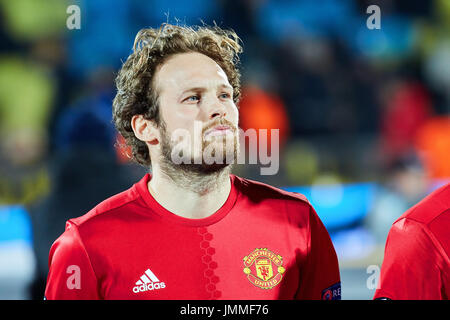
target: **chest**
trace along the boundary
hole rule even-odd
[[[291,299],[298,289],[301,265],[307,250],[307,244],[301,232],[288,226],[273,226],[232,224],[227,226],[200,227],[188,228],[176,226],[169,227],[162,225],[133,228],[132,232],[122,232],[109,240],[109,245],[105,244],[103,253],[96,262],[94,268],[100,276],[100,286],[102,295],[107,299]]]

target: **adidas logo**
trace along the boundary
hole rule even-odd
[[[165,288],[165,283],[160,281],[149,268],[145,272],[135,284],[137,285],[133,288],[133,292],[136,293],[148,291],[161,289]]]

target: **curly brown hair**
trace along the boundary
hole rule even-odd
[[[216,26],[199,26],[193,27],[172,25],[165,23],[158,29],[148,28],[140,30],[137,34],[133,46],[133,50],[121,68],[116,78],[117,93],[113,101],[113,118],[116,128],[124,138],[127,145],[131,147],[132,159],[147,167],[151,165],[149,151],[146,143],[136,138],[131,125],[131,120],[134,115],[142,114],[145,119],[154,121],[158,127],[161,123],[158,100],[158,95],[154,86],[154,76],[158,67],[164,63],[170,56],[181,53],[194,52],[202,53],[215,61],[223,70],[227,76],[230,84],[233,88],[233,101],[238,104],[240,96],[240,86],[239,55],[242,51],[241,40],[233,30],[226,30]]]

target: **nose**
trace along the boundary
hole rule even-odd
[[[209,119],[211,120],[217,117],[222,118],[226,116],[226,107],[220,102],[218,98],[211,103],[210,108],[208,113],[209,115]]]

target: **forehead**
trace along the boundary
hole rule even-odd
[[[229,85],[228,78],[223,70],[214,60],[203,54],[194,52],[195,53],[184,53],[175,55],[171,57],[160,67],[155,76],[155,82],[159,91],[163,91],[169,89],[181,90],[190,87],[209,87],[223,85]]]

